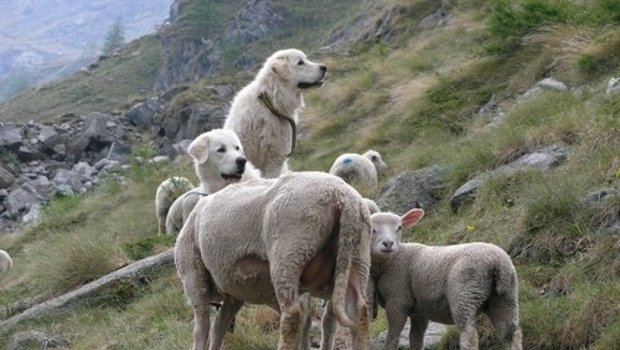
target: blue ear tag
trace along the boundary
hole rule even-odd
[[[343,165],[351,165],[353,162],[354,161],[350,158],[345,158],[342,162]]]

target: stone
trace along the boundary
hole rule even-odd
[[[620,78],[616,77],[612,77],[608,82],[608,84],[606,90],[606,95],[609,96],[616,94],[620,92]]]
[[[4,203],[7,212],[10,217],[16,218],[21,214],[28,211],[33,206],[48,200],[56,193],[56,189],[53,183],[49,181],[46,177],[41,176],[35,180],[31,180],[27,181],[13,191],[10,192]]]
[[[83,176],[73,171],[63,169],[59,169],[53,178],[53,182],[56,186],[60,186],[64,185],[69,186],[74,193],[78,193],[83,186],[82,185]]]
[[[61,135],[52,128],[43,126],[38,136],[38,140],[49,149],[53,150],[59,143],[63,141]]]
[[[68,148],[68,153],[72,155],[74,159],[81,159],[82,156],[86,151],[97,152],[112,144],[114,140],[112,138],[106,126],[106,115],[99,113],[92,113],[87,115],[83,127],[82,132],[78,133]]]
[[[162,164],[170,162],[170,157],[164,155],[162,156],[156,156],[152,158],[149,162],[149,163],[154,164]]]
[[[536,85],[544,89],[547,89],[561,91],[566,91],[567,87],[564,83],[553,78],[545,78],[537,83]]]
[[[386,185],[382,188],[376,201],[382,211],[391,211],[399,215],[406,213],[410,209],[420,206],[426,210],[433,210],[437,204],[440,192],[444,184],[443,177],[447,172],[447,168],[442,166],[432,166],[414,171],[406,171],[390,179]]]
[[[128,118],[131,124],[139,128],[149,126],[153,123],[154,115],[163,109],[163,105],[157,97],[153,97],[145,101],[138,103],[132,107],[125,113],[125,117]]]
[[[451,198],[450,203],[452,210],[456,213],[462,205],[473,200],[478,190],[487,178],[510,175],[522,170],[535,169],[542,171],[548,171],[562,164],[566,159],[568,155],[568,146],[562,143],[550,146],[524,155],[518,159],[493,170],[477,176],[467,182],[457,189]]]
[[[78,162],[78,163],[74,165],[72,171],[86,178],[88,178],[92,177],[95,171],[88,163],[84,162]]]
[[[29,224],[35,222],[40,216],[40,214],[41,204],[35,204],[30,207],[28,211],[21,219],[22,223],[27,224]]]
[[[32,145],[21,145],[16,152],[18,160],[22,162],[30,162],[34,160],[40,160],[46,158],[45,154],[37,147]]]
[[[190,104],[171,114],[164,116],[161,124],[163,135],[168,137],[174,142],[178,142],[185,139],[193,139],[202,133],[212,129],[221,128],[225,122],[226,112],[224,108],[204,102],[198,102]]]
[[[15,124],[7,124],[3,125],[0,125],[0,147],[3,147],[11,149],[16,149],[23,144],[23,132],[22,128]]]
[[[15,177],[8,169],[3,166],[3,164],[0,164],[0,189],[5,189],[12,185],[16,178]]]

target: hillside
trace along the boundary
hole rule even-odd
[[[113,177],[87,193],[55,199],[43,208],[41,219],[22,233],[0,236],[0,246],[14,257],[15,268],[1,281],[0,303],[9,306],[0,318],[9,319],[30,298],[41,300],[62,294],[129,263],[174,246],[174,238],[157,235],[153,201],[156,185],[170,175],[182,175],[197,181],[187,160],[167,165],[142,162],[194,133],[179,123],[198,129],[219,124],[233,92],[250,80],[258,62],[277,47],[296,46],[307,51],[313,60],[326,62],[329,72],[326,85],[305,95],[306,107],[301,114],[297,149],[289,164],[295,170],[327,170],[339,153],[378,150],[389,167],[380,180],[381,189],[375,198],[384,210],[401,211],[419,202],[428,214],[412,231],[403,233],[406,240],[432,244],[451,244],[476,241],[494,242],[510,253],[519,275],[520,314],[524,349],[617,349],[620,344],[620,96],[610,79],[620,77],[620,8],[615,1],[483,0],[444,1],[420,0],[390,0],[357,3],[344,16],[324,2],[271,1],[268,13],[288,14],[281,19],[289,21],[230,55],[244,60],[228,60],[216,70],[200,69],[201,79],[189,82],[153,118],[154,125],[144,133],[153,142],[134,145],[123,182]],[[37,330],[64,341],[70,349],[187,349],[191,342],[192,315],[174,268],[168,266],[140,280],[118,284],[71,307],[0,331],[0,344],[7,343],[19,332]],[[75,76],[57,85],[22,96],[0,106],[0,114],[14,120],[45,119],[81,108],[101,108],[121,114],[132,101],[103,98],[98,104],[81,105],[55,97],[61,87],[78,90],[87,77]],[[273,349],[277,342],[278,318],[265,307],[254,306],[241,309],[234,333],[226,335],[224,349]],[[175,57],[175,48],[165,43],[173,35],[186,41],[212,40],[217,52],[226,34],[203,35],[210,24],[176,21],[161,36],[165,51]],[[103,61],[96,74],[111,74],[113,68],[129,73],[143,67],[125,56],[153,37],[131,43],[116,61]],[[481,349],[500,349],[502,345],[486,319],[480,318]],[[452,327],[435,348],[458,349],[458,332]],[[239,18],[244,1],[216,4],[230,9],[221,18]],[[52,114],[46,112],[53,104],[46,102],[32,110],[29,102],[46,94],[59,105]],[[387,327],[384,313],[370,325],[373,339]],[[143,75],[155,86],[163,71],[154,69]],[[172,74],[183,81],[194,75],[196,67]],[[140,89],[118,81],[115,88],[131,93]],[[201,0],[174,2],[185,10]],[[165,67],[166,53],[154,66]],[[91,83],[109,88],[100,77]],[[208,52],[192,51],[199,57],[209,57]],[[153,95],[146,87],[140,99]]]
[[[168,8],[173,0],[164,0],[150,1],[148,5],[115,0],[93,2],[89,1],[50,1],[6,0],[0,6],[0,101],[5,99],[16,92],[17,86],[12,89],[8,85],[21,83],[33,86],[67,76],[92,62],[100,54],[107,34],[118,18],[123,28],[125,39],[129,41],[153,32],[163,24],[168,15]]]

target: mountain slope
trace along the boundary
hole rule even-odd
[[[620,242],[617,235],[620,224],[620,98],[606,92],[609,78],[620,76],[620,26],[611,1],[561,2],[530,0],[517,2],[471,0],[439,4],[434,1],[398,0],[381,2],[380,11],[353,17],[350,23],[373,22],[355,35],[350,47],[321,53],[330,70],[325,87],[307,93],[296,154],[291,158],[291,168],[298,170],[327,170],[338,153],[378,149],[389,167],[382,184],[404,171],[418,171],[437,164],[447,169],[433,195],[434,204],[414,231],[405,233],[405,240],[436,244],[482,241],[498,244],[510,253],[519,273],[520,312],[525,349],[616,349],[620,341]],[[51,203],[40,223],[23,234],[0,238],[0,245],[14,255],[16,268],[5,280],[3,299],[7,304],[40,293],[51,295],[94,278],[77,257],[88,254],[93,266],[113,269],[126,260],[133,260],[174,243],[157,236],[152,200],[157,183],[172,174],[184,174],[193,179],[191,167],[161,167],[135,162],[124,187],[113,182],[82,198],[69,198]],[[89,303],[22,325],[10,333],[34,328],[66,338],[74,349],[111,348],[185,349],[191,342],[191,311],[184,301],[180,284],[173,270],[164,270],[141,285],[119,285]],[[225,349],[273,349],[277,341],[278,318],[265,307],[247,307],[238,317],[235,332],[226,336]],[[562,160],[545,170],[531,168],[492,177],[490,173],[543,149],[556,146],[567,150]],[[195,83],[175,101],[197,101],[207,96],[224,78],[216,76]],[[455,209],[450,198],[466,182],[486,175],[475,195]],[[480,320],[481,349],[501,349],[499,340],[485,319]],[[457,332],[452,328],[437,347],[441,349],[457,349]],[[540,88],[543,78],[554,78],[567,84],[566,88]],[[372,325],[373,336],[386,328],[382,314]],[[334,27],[332,39],[349,29]],[[240,74],[241,86],[250,79],[247,74]],[[64,276],[80,277],[63,284]],[[501,21],[501,31],[493,25]]]

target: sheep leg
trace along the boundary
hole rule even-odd
[[[309,293],[305,293],[300,297],[301,315],[300,333],[299,333],[297,350],[310,350],[310,342],[309,338],[312,321],[312,310],[311,297]]]
[[[212,337],[210,346],[208,350],[219,350],[221,346],[224,336],[226,332],[230,327],[235,316],[240,309],[243,305],[243,301],[232,299],[226,299],[222,305],[216,318],[211,330]]]
[[[291,262],[295,261],[289,256],[284,257],[279,257],[276,261],[290,262],[286,263],[272,265],[271,277],[279,306],[280,312],[280,337],[278,346],[278,350],[296,350],[301,321],[301,308],[298,291],[298,283],[301,270],[301,266],[291,266]]]
[[[290,300],[283,303],[280,307],[282,311],[280,319],[280,337],[278,346],[278,350],[295,350],[297,345],[297,335],[299,330],[301,314],[301,308],[298,298],[294,300]]]
[[[408,316],[405,311],[407,309],[398,305],[392,304],[386,305],[386,310],[388,325],[388,331],[384,348],[384,350],[397,350],[399,345],[400,335],[403,329],[406,322]]]
[[[328,301],[325,306],[325,311],[321,323],[322,327],[321,342],[320,350],[329,350],[333,349],[335,337],[335,333],[337,328],[336,320],[333,312],[332,305],[331,301]]]
[[[518,323],[518,308],[515,302],[510,300],[501,300],[496,295],[489,300],[489,306],[485,312],[488,316],[491,322],[498,333],[506,350],[522,350],[522,337],[521,330]]]
[[[409,335],[410,347],[411,350],[423,350],[424,336],[425,332],[428,325],[428,320],[423,318],[417,318],[412,316],[410,319],[411,322]]]
[[[349,277],[349,286],[347,290],[347,304],[351,303],[350,308],[347,312],[352,320],[355,320],[357,327],[351,330],[353,340],[352,349],[355,350],[368,350],[368,334],[369,316],[368,305],[364,293],[366,291],[361,289],[361,277],[354,268]]]
[[[193,309],[194,318],[193,341],[193,350],[205,350],[208,340],[210,324],[210,306],[209,301],[208,272],[201,262],[201,258],[195,247],[192,235],[187,232],[182,232],[177,242],[175,249],[175,262],[179,276],[180,276],[185,294],[189,303]]]

